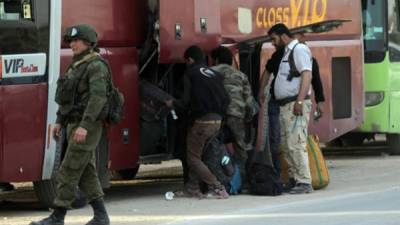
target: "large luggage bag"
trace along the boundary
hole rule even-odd
[[[307,147],[309,162],[310,169],[312,180],[312,185],[315,190],[325,188],[329,183],[329,174],[328,169],[321,150],[319,146],[319,141],[317,136],[313,135],[309,135],[307,139]],[[281,154],[281,178],[282,182],[287,183],[288,181],[288,169],[286,160],[284,158],[284,154]]]

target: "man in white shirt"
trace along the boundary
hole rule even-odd
[[[285,47],[285,52],[279,67],[274,88],[274,93],[280,106],[281,139],[281,143],[285,158],[288,164],[288,170],[290,181],[287,186],[291,194],[311,193],[313,190],[311,183],[311,178],[308,160],[308,154],[306,149],[308,132],[308,126],[312,104],[310,99],[309,99],[312,75],[312,57],[310,49],[305,45],[294,39],[288,28],[283,24],[275,24],[267,33],[272,38],[272,43],[276,48]]]

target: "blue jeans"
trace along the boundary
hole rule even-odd
[[[268,109],[269,122],[270,132],[269,138],[270,142],[270,149],[272,157],[273,164],[275,169],[278,174],[280,174],[281,165],[280,164],[280,120],[279,122],[280,106],[276,100],[271,99],[269,102]]]

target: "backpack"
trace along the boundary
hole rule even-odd
[[[250,193],[256,195],[276,196],[282,194],[282,184],[280,178],[278,174],[275,170],[272,165],[268,165],[268,164],[264,162],[265,156],[263,151],[259,151],[253,150],[254,151],[250,162],[248,166],[247,173],[248,180]]]
[[[228,183],[233,175],[234,171],[233,163],[223,143],[222,143],[219,138],[217,134],[208,140],[204,147],[203,151],[202,160],[217,179],[222,183]]]
[[[288,58],[289,68],[289,75],[287,79],[289,81],[290,81],[294,78],[292,77],[300,77],[301,75],[297,70],[294,59],[294,50],[299,43],[297,43],[293,48],[289,54]],[[312,77],[313,77],[317,76],[316,75],[317,72],[319,76],[319,69],[317,60],[313,57],[312,58]],[[316,67],[315,68],[315,63],[318,66]],[[318,69],[315,69],[316,68]]]
[[[225,187],[226,191],[230,194],[237,194],[241,192],[241,188],[242,182],[240,174],[240,170],[239,165],[233,162],[232,158],[225,147],[225,146],[221,140],[224,137],[221,137],[222,133],[222,132],[210,138],[206,144],[203,151],[202,161],[205,163],[213,175],[216,176],[217,180],[221,182]]]
[[[97,57],[97,60],[98,59],[104,63],[107,67],[110,75],[109,79],[107,79],[108,82],[107,101],[101,113],[100,114],[100,119],[104,120],[108,123],[112,125],[116,124],[122,120],[123,116],[123,112],[124,100],[125,102],[124,96],[119,90],[119,89],[114,86],[112,79],[112,73],[111,68],[108,62],[101,57]]]
[[[123,119],[123,112],[124,98],[123,94],[119,91],[119,89],[115,87],[111,81],[110,87],[111,87],[109,92],[107,101],[108,107],[108,111],[107,115],[105,119],[109,124],[116,124]]]
[[[316,102],[321,102],[325,101],[325,99],[323,89],[323,85],[321,81],[321,78],[318,61],[315,57],[312,57],[312,76],[311,83],[314,93]],[[291,81],[293,77],[298,77],[301,75],[296,69],[293,55],[294,49],[297,45],[297,43],[293,48],[293,49],[289,55],[288,60],[290,69],[289,70],[289,75],[287,78],[288,81]]]

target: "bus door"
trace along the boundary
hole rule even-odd
[[[43,156],[45,147],[47,103],[48,102],[49,56],[50,21],[50,0],[36,0],[12,1],[0,0],[0,53],[1,57],[0,72],[0,181],[16,181],[37,180],[42,177]]]

